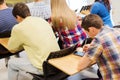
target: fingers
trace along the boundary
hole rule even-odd
[[[85,53],[88,49],[90,45],[91,44],[87,44],[83,46],[83,50]]]

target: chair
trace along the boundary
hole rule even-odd
[[[63,72],[50,64],[48,62],[49,59],[61,57],[71,54],[72,52],[76,50],[77,46],[77,44],[73,46],[68,48],[57,51],[51,52],[46,61],[44,61],[43,66],[43,68],[44,76],[40,75],[38,75],[30,73],[32,76],[33,74],[33,80],[57,80],[55,79],[59,80],[63,80],[69,76],[69,75]]]
[[[50,64],[48,62],[49,59],[58,58],[69,55],[69,54],[73,53],[76,49],[78,45],[77,44],[73,46],[65,49],[62,49],[58,51],[51,52],[46,61],[44,61],[43,66],[44,77],[43,75],[38,75],[30,73],[32,76],[33,74],[33,80],[57,80],[55,79],[59,80],[63,80],[70,76],[70,75],[67,74],[57,68]],[[89,43],[93,40],[92,39],[88,39],[86,43],[86,41],[83,42],[82,46],[87,43]],[[87,79],[92,80],[101,80],[98,78],[87,78],[82,80],[89,80]]]

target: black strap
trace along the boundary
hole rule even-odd
[[[53,58],[57,58],[65,56],[70,54],[76,50],[77,46],[77,44],[73,46],[68,48],[62,49],[58,51],[51,52],[48,58],[46,59],[48,60]]]

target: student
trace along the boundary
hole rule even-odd
[[[111,28],[103,26],[103,22],[101,18],[97,15],[93,14],[89,14],[91,15],[88,15],[83,19],[82,24],[81,24],[84,29],[88,35],[89,37],[93,38],[93,39],[92,43],[88,46],[84,46],[84,51],[86,51],[85,55],[83,57],[80,61],[78,66],[78,70],[82,70],[86,68],[91,65],[91,64],[96,62],[99,66],[99,69],[102,76],[103,80],[119,80],[120,78],[120,29],[116,28],[115,30],[115,28]]]
[[[44,0],[33,0],[33,2],[27,4],[27,5],[29,8],[32,16],[35,16],[40,17],[46,20],[48,20],[50,18],[51,14],[51,10],[50,6],[45,3]]]
[[[53,31],[48,22],[47,23],[44,19],[37,17],[32,17],[30,14],[29,8],[23,3],[18,3],[14,6],[13,10],[13,14],[16,19],[19,23],[20,24],[15,25],[12,30],[11,36],[8,42],[8,50],[10,50],[14,55],[14,53],[23,49],[25,50],[26,54],[28,57],[28,59],[24,58],[18,58],[10,59],[8,63],[8,79],[11,80],[20,80],[18,79],[20,75],[19,73],[20,71],[29,72],[31,73],[43,75],[42,65],[43,61],[45,61],[49,55],[50,52],[59,50],[59,47],[55,36]]]
[[[8,7],[6,4],[5,0],[0,0],[0,38],[3,38],[10,37],[11,31],[14,25],[18,23],[17,22],[13,15],[12,14],[12,8]],[[5,61],[6,67],[9,59],[9,58],[8,56],[6,59],[5,57]]]
[[[16,23],[17,25],[17,22],[12,14],[12,8],[8,7],[6,4],[5,0],[0,0],[0,37],[9,37],[11,32],[11,30]]]
[[[65,48],[69,47],[77,43],[79,43],[81,45],[83,41],[84,40],[85,40],[87,36],[86,35],[86,34],[83,29],[82,29],[80,24],[79,23],[77,19],[77,17],[76,13],[69,8],[66,2],[66,0],[51,0],[51,8],[52,16],[51,14],[52,27],[54,31],[58,33],[58,36],[59,38],[62,42],[62,47]]]
[[[112,20],[110,13],[111,8],[110,1],[108,0],[95,0],[95,1],[92,6],[90,10],[91,15],[92,14],[96,14],[99,15],[102,19],[104,23],[104,25],[106,25],[110,27],[113,27],[112,21],[111,18]]]
[[[51,0],[51,8],[52,14],[51,16],[52,26],[55,32],[59,33],[58,34],[59,39],[62,41],[62,48],[64,48],[64,49],[69,47],[75,44],[78,44],[80,47],[82,43],[87,37],[87,36],[85,32],[81,27],[81,23],[80,25],[78,19],[77,21],[77,17],[76,13],[69,8],[66,2],[66,0]],[[68,79],[66,80],[80,80],[80,79],[88,77],[89,76],[85,76],[81,74],[83,73],[78,74],[80,73],[76,74],[72,76],[68,77]],[[91,70],[95,71],[94,69]]]

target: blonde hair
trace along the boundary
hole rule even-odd
[[[51,0],[51,9],[52,13],[51,18],[53,26],[53,28],[58,29],[65,29],[67,27],[69,30],[74,28],[76,23],[77,19],[75,12],[71,10],[68,6],[66,2],[66,0]]]

